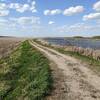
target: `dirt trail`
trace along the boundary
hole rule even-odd
[[[64,95],[61,99],[60,97],[57,99],[49,99],[52,100],[100,100],[100,77],[93,72],[92,70],[87,67],[87,65],[84,65],[80,63],[81,62],[72,57],[68,56],[65,55],[60,53],[55,50],[39,45],[40,44],[30,42],[32,45],[45,54],[48,58],[49,59],[54,62],[57,66],[54,66],[60,69],[61,70],[62,70],[63,77],[64,79],[64,84],[67,85],[63,87],[66,88],[63,90],[66,90],[63,95]]]

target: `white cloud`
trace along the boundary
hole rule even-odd
[[[0,3],[0,16],[7,16],[9,14],[9,10],[7,10],[7,5],[4,3]]]
[[[9,22],[5,19],[0,19],[0,23],[4,23]]]
[[[75,14],[80,13],[84,11],[84,7],[82,6],[78,6],[74,7],[71,7],[67,9],[66,9],[63,11],[59,9],[50,10],[46,10],[44,11],[44,15],[55,15],[63,13],[63,15],[68,16],[74,15]]]
[[[83,16],[83,20],[89,20],[96,19],[100,19],[100,13],[91,13],[87,15],[85,15]]]
[[[19,27],[20,29],[24,27],[27,28],[31,27],[36,26],[36,27],[40,25],[40,18],[38,17],[33,16],[29,17],[22,17],[14,18],[16,17],[12,18],[7,18],[9,19],[4,18],[0,18],[0,26],[3,26],[1,27],[5,26],[6,29],[6,27],[10,27],[11,26],[16,28]]]
[[[36,7],[35,8],[36,2],[34,1],[32,1],[30,9],[32,12],[37,12]]]
[[[22,5],[24,6],[19,6],[19,8],[15,8],[17,9],[15,10],[19,12],[22,13],[29,10],[30,6],[27,4]]]
[[[46,10],[44,11],[44,15],[56,15],[61,13],[61,10],[60,9],[57,9],[53,10]]]
[[[31,5],[27,4],[25,4],[13,3],[9,4],[9,8],[12,9],[14,9],[19,12],[22,13],[26,11],[29,11],[36,12],[36,9],[35,4],[36,4],[34,0]]]
[[[8,35],[9,33],[8,32],[10,32],[11,35],[12,34],[13,36],[15,32],[17,36],[18,33],[19,35],[26,34],[28,37],[28,34],[31,34],[36,32],[37,34],[39,31],[39,34],[41,30],[42,32],[42,27],[40,23],[40,18],[38,17],[32,16],[30,17],[17,17],[11,18],[13,17],[9,18],[0,18],[0,32],[3,34],[7,33]]]
[[[7,16],[9,14],[9,10],[0,10],[0,16]]]
[[[84,33],[88,32],[92,33],[90,32],[96,32],[94,31],[99,32],[100,30],[100,24],[94,25],[82,23],[76,23],[78,24],[69,25],[65,25],[57,28],[58,31],[64,33],[68,33],[66,32],[70,33],[68,32],[74,33],[72,32],[77,33],[83,33],[84,31]]]
[[[6,26],[5,25],[9,22],[5,19],[0,19],[0,27]]]
[[[37,3],[33,0],[31,4],[32,4],[33,6]]]
[[[10,21],[4,18],[0,18],[0,30],[4,30],[8,28],[10,28],[10,27],[12,24]]]
[[[21,7],[20,7],[17,9],[16,10],[22,13],[29,10],[30,6],[28,4],[25,4]]]
[[[54,15],[62,13],[61,12],[61,10],[60,9],[56,9],[51,11],[51,15]]]
[[[0,10],[4,10],[7,9],[7,5],[4,3],[0,3]]]
[[[36,2],[34,1],[32,1],[31,4],[27,4],[26,2],[26,4],[14,3],[10,3],[8,4],[4,3],[0,3],[0,10],[3,10],[7,12],[9,11],[8,10],[12,9],[17,11],[18,12],[22,13],[26,11],[30,11],[34,13],[35,12],[37,12],[36,7],[35,8]],[[6,11],[6,10],[7,10],[7,11]]]
[[[18,20],[19,23],[24,25],[29,24],[40,24],[40,18],[38,17],[20,17]]]
[[[89,20],[96,20],[96,21],[100,20],[100,11],[99,13],[100,9],[100,1],[96,2],[93,6],[93,8],[96,12],[88,14],[83,16],[83,20],[86,20],[84,21]]]
[[[6,18],[0,17],[0,32],[2,35],[6,35],[19,36],[31,36],[41,33],[43,29],[43,27],[40,23],[40,18],[38,17],[33,16],[29,17],[20,17],[14,18],[16,17],[12,18],[8,18],[4,17]]]
[[[49,15],[50,14],[50,10],[45,10],[44,13],[44,15]]]
[[[49,21],[48,24],[51,25],[55,23],[54,21]]]
[[[74,7],[71,7],[67,9],[64,10],[63,14],[66,16],[70,16],[75,14],[80,13],[84,11],[84,7],[82,6],[78,6]]]
[[[27,26],[37,25],[40,24],[40,18],[38,17],[20,17],[18,18],[10,18],[10,22],[11,21],[15,23],[24,27]]]
[[[100,11],[100,1],[96,2],[93,6],[93,9],[97,11]]]

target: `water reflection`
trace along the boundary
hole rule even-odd
[[[86,39],[82,39],[68,38],[64,39],[66,38],[46,38],[45,41],[46,39],[49,43],[59,45],[65,46],[65,45],[69,46],[69,45],[81,47],[86,48],[99,49],[100,49],[100,40]]]

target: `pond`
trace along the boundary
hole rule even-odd
[[[64,46],[76,46],[86,48],[99,49],[100,49],[100,40],[91,39],[87,39],[79,38],[80,39],[72,38],[46,38],[45,40],[49,42],[51,44],[59,45]]]

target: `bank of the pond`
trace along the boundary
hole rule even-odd
[[[44,100],[44,97],[49,93],[52,81],[51,80],[51,73],[49,63],[50,63],[47,58],[43,56],[40,52],[30,45],[28,41],[25,41],[8,57],[1,60],[0,61],[0,100]]]
[[[64,54],[65,54],[69,55],[78,59],[84,63],[84,62],[88,64],[89,64],[89,65],[92,69],[100,74],[100,61],[96,60],[89,56],[81,55],[80,53],[72,51],[67,51],[61,48],[56,48],[56,50]]]
[[[100,74],[100,60],[97,60],[93,58],[93,57],[89,55],[90,56],[83,55],[77,51],[72,50],[68,49],[70,50],[67,49],[67,51],[65,47],[55,46],[57,45],[51,45],[46,42],[42,40],[43,41],[39,40],[33,40],[36,42],[44,46],[52,48],[64,54],[66,54],[70,56],[75,57],[77,59],[78,59],[84,63],[87,63],[90,67],[91,68]]]

